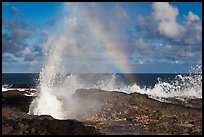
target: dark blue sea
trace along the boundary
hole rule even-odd
[[[174,80],[177,75],[183,75],[181,76],[188,75],[190,74],[185,74],[167,73],[122,73],[117,73],[116,76],[118,80],[119,81],[127,85],[130,85],[136,83],[140,86],[142,87],[146,86],[147,87],[152,87],[156,84],[158,83],[158,79],[159,77],[160,81],[164,81],[169,82]],[[39,82],[39,73],[2,73],[2,85],[30,85],[34,86],[38,84]],[[109,74],[105,73],[103,74],[78,74],[83,80],[88,81],[91,83],[93,83],[104,79],[112,74]],[[71,74],[66,74],[69,75]]]

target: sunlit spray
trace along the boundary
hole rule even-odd
[[[65,74],[72,72],[72,70],[95,72],[104,67],[104,64],[98,66],[94,66],[90,63],[87,63],[91,57],[97,57],[97,60],[109,60],[103,52],[105,49],[98,46],[101,42],[107,45],[118,44],[112,40],[117,41],[117,39],[107,39],[106,32],[99,29],[93,33],[91,33],[90,28],[85,27],[83,20],[80,19],[81,13],[76,3],[76,6],[70,7],[68,9],[62,18],[58,23],[56,30],[58,30],[57,32],[53,32],[53,34],[49,34],[47,41],[43,46],[43,49],[46,60],[43,68],[40,73],[39,82],[37,89],[38,93],[36,98],[32,102],[29,109],[29,114],[34,115],[50,115],[58,119],[62,119],[75,118],[76,115],[82,115],[90,110],[99,109],[97,102],[87,101],[84,106],[80,101],[82,100],[74,98],[73,95],[77,89],[91,89],[91,88],[109,91],[116,91],[128,93],[139,92],[137,93],[146,94],[150,97],[170,97],[180,96],[202,98],[202,71],[200,75],[194,75],[186,76],[178,75],[173,82],[166,82],[159,79],[157,84],[151,88],[142,88],[136,83],[129,85],[124,85],[118,78],[116,74],[111,74],[108,76],[103,76],[93,83],[91,83],[89,79],[84,80],[78,75],[73,73],[69,75]],[[113,56],[107,56],[113,59],[120,59],[122,63],[117,62],[116,64],[123,66],[128,65],[124,62],[126,58],[117,58],[117,55],[122,55],[113,50],[115,48],[107,48]],[[70,61],[70,58],[75,59],[76,62],[83,62],[83,65],[76,65],[77,63]],[[96,39],[95,34],[99,34],[104,39]],[[96,21],[92,25],[100,27],[100,23],[96,25]],[[110,68],[105,67],[104,71]],[[95,21],[89,17],[90,21]],[[130,69],[126,67],[122,67],[120,68]],[[202,65],[199,66],[202,70]]]

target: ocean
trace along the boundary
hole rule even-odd
[[[149,96],[163,97],[182,96],[189,97],[194,96],[192,97],[202,98],[202,74],[195,74],[185,73],[181,74],[171,73],[119,73],[115,74],[109,73],[98,74],[92,73],[91,74],[87,73],[88,74],[59,74],[50,80],[51,81],[42,80],[41,87],[46,85],[50,88],[60,88],[64,90],[69,89],[69,93],[74,93],[78,89],[82,88],[87,89],[100,89],[110,91],[116,91],[128,93],[136,92],[151,95]],[[27,91],[29,88],[36,89],[40,82],[40,77],[39,73],[2,73],[2,91],[7,91],[13,88],[17,88],[23,91],[26,87]]]
[[[158,78],[162,81],[170,82],[176,79],[174,78],[179,75],[185,76],[189,76],[189,74],[187,73],[146,73],[118,73],[115,75],[119,78],[120,82],[122,82],[126,85],[134,84],[135,83],[142,87],[146,86],[147,87],[153,87],[157,82],[158,84]],[[2,85],[32,85],[34,86],[38,84],[39,82],[39,73],[2,73]],[[94,74],[90,74],[86,73],[88,74],[77,74],[75,75],[80,75],[80,77],[86,80],[87,79],[92,82],[101,81],[99,80],[103,78],[111,75],[113,75],[108,73]],[[131,75],[133,78],[134,79],[130,81],[126,79]],[[69,75],[71,74],[67,74],[67,76]]]
[[[39,73],[2,73],[2,85],[12,85],[16,84],[16,85],[20,84],[35,85],[38,83]]]

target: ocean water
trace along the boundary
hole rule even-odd
[[[158,83],[158,78],[162,81],[170,82],[174,80],[176,76],[180,75],[185,76],[189,76],[189,74],[185,73],[182,74],[178,73],[126,73],[120,74],[122,73],[117,73],[116,76],[119,83],[123,83],[125,85],[137,84],[138,86],[143,87],[152,87],[156,84]],[[39,73],[2,73],[2,85],[37,85],[39,82]],[[98,74],[89,73],[85,74],[74,74],[81,77],[80,78],[86,81],[91,84],[95,84],[100,81],[104,80],[113,74],[104,73],[102,74]],[[132,79],[130,80],[129,81],[127,77],[130,77],[131,74]],[[70,74],[66,74],[66,76],[72,75]]]
[[[153,96],[160,97],[164,97],[181,96],[202,98],[202,74],[182,73],[184,74],[168,73],[120,73],[114,74],[108,73],[98,74],[90,73],[92,74],[86,73],[88,74],[58,74],[53,78],[52,85],[47,85],[48,89],[57,90],[51,92],[56,92],[59,88],[64,90],[68,89],[70,91],[62,94],[73,94],[76,90],[81,88],[90,89],[90,88],[99,89],[110,91],[116,91],[128,93],[136,92]],[[33,88],[35,89],[40,86],[40,74],[38,73],[2,73],[2,91],[6,91],[13,88],[17,88],[22,91],[24,89],[28,90],[28,88]],[[37,90],[42,90],[41,88]]]
[[[38,83],[39,73],[2,73],[2,85],[12,85],[16,84],[16,85],[20,84],[35,85]]]

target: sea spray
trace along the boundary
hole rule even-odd
[[[39,84],[37,89],[38,91],[37,97],[33,100],[30,106],[29,114],[40,115],[46,114],[51,115],[55,118],[61,119],[66,117],[70,118],[71,116],[68,114],[76,114],[78,110],[79,106],[77,101],[72,99],[72,95],[77,89],[82,88],[90,88],[94,87],[90,84],[85,83],[76,76],[72,74],[66,78],[60,79],[58,75],[64,77],[64,70],[66,66],[67,72],[71,72],[70,70],[76,69],[84,70],[76,65],[72,65],[76,62],[70,62],[70,58],[75,58],[77,62],[81,62],[82,59],[86,63],[93,54],[100,55],[101,51],[96,45],[98,43],[84,24],[83,20],[78,18],[81,14],[77,13],[77,4],[71,4],[72,8],[71,7],[67,8],[70,4],[65,3],[65,7],[63,13],[64,16],[56,23],[57,25],[53,34],[49,33],[47,41],[43,46],[44,55],[46,59],[44,67],[40,73]],[[89,64],[82,63],[86,65],[84,66],[89,66]],[[92,70],[95,69],[92,67],[88,67]],[[104,57],[102,54],[102,60]]]
[[[124,85],[118,78],[116,74],[112,74],[108,76],[97,79],[93,84],[88,77],[85,81],[79,76],[81,75],[73,74],[68,75],[64,73],[71,68],[77,69],[80,68],[79,70],[84,69],[73,65],[69,61],[70,57],[74,58],[78,61],[82,60],[85,62],[89,60],[91,55],[98,53],[102,50],[96,46],[99,42],[93,39],[96,39],[88,31],[86,26],[83,26],[83,20],[80,20],[77,15],[77,10],[73,10],[74,13],[69,14],[73,16],[69,18],[64,17],[58,26],[60,32],[52,34],[50,33],[47,41],[44,45],[44,53],[46,57],[45,65],[40,73],[39,84],[37,88],[38,93],[36,98],[32,102],[29,110],[29,114],[36,115],[43,115],[45,114],[53,116],[54,118],[61,119],[73,118],[77,115],[84,115],[84,113],[89,111],[88,107],[92,109],[98,109],[97,102],[93,102],[88,99],[87,104],[81,105],[80,103],[80,99],[75,99],[73,95],[77,89],[82,89],[80,88],[89,89],[93,88],[96,89],[100,89],[108,91],[115,91],[129,93],[137,92],[142,94],[146,94],[153,98],[157,97],[156,99],[164,97],[173,97],[177,96],[186,97],[191,97],[202,98],[202,75],[194,75],[186,76],[178,75],[174,81],[170,82],[162,81],[158,78],[158,83],[151,88],[147,87],[141,87],[136,83],[129,85]],[[98,68],[90,67],[93,72]],[[202,64],[201,67],[202,70]]]
[[[176,75],[174,79],[170,81],[165,81],[161,80],[158,76],[157,81],[157,83],[152,87],[142,87],[140,86],[136,83],[135,82],[129,85],[125,85],[121,80],[117,78],[116,74],[112,74],[108,79],[101,81],[97,82],[99,83],[93,86],[93,88],[95,88],[110,91],[117,91],[126,93],[130,94],[131,93],[138,92],[136,93],[146,94],[150,97],[158,100],[161,101],[161,98],[177,97],[186,98],[202,98],[202,64],[200,64],[193,67],[193,68],[188,74],[182,75],[183,74]]]
[[[51,115],[56,118],[74,118],[78,115],[84,116],[84,110],[89,110],[88,107],[93,109],[97,109],[97,102],[92,103],[92,100],[86,101],[91,103],[87,105],[83,104],[83,106],[80,101],[84,99],[82,98],[77,100],[73,98],[72,94],[73,95],[77,89],[100,89],[108,91],[115,91],[127,93],[127,94],[137,92],[137,93],[146,94],[150,97],[158,100],[163,102],[162,98],[176,97],[185,98],[202,98],[202,74],[176,75],[175,79],[169,82],[163,81],[158,77],[158,82],[152,88],[148,87],[141,87],[136,83],[129,85],[124,84],[118,79],[117,74],[111,74],[107,76],[103,76],[101,75],[97,82],[91,83],[87,77],[85,81],[80,75],[75,74],[71,74],[66,77],[63,84],[55,85],[47,89],[43,89],[43,93],[39,94],[39,97],[41,100],[36,99],[37,105],[33,103],[38,109],[33,113],[38,115],[43,114],[47,114]],[[46,106],[45,102],[49,103],[50,101],[54,103]],[[94,77],[99,77],[96,73]]]
[[[62,51],[64,47],[63,42],[67,41],[65,40],[63,36],[50,36],[46,44],[44,45],[49,46],[49,50],[47,54],[48,56],[47,63],[40,73],[39,81],[40,81],[38,88],[39,93],[38,94],[31,104],[29,111],[29,114],[44,115],[44,114],[51,115],[55,118],[59,118],[57,119],[63,118],[62,103],[57,97],[57,96],[53,93],[58,91],[54,91],[53,86],[54,88],[56,81],[57,83],[56,78],[58,74],[63,73],[63,66],[61,65]]]

